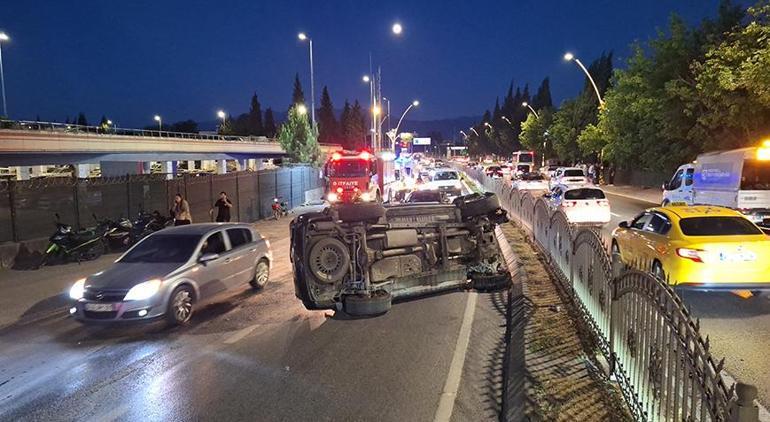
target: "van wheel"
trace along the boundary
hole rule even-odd
[[[190,286],[182,285],[175,289],[170,296],[166,312],[166,319],[169,325],[174,326],[187,324],[190,320],[193,312],[194,294]]]
[[[379,290],[372,293],[371,296],[362,294],[354,295],[347,295],[343,297],[343,309],[348,315],[355,316],[377,316],[385,313],[391,308],[392,300],[392,296],[386,291]]]
[[[254,290],[259,290],[263,289],[269,280],[269,262],[265,259],[261,259],[257,264],[255,268],[255,274],[253,278],[249,283]]]

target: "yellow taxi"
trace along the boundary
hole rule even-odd
[[[770,290],[770,237],[739,212],[722,207],[708,206],[669,206],[648,209],[629,222],[623,222],[613,231],[611,250],[614,258],[629,266],[642,266],[676,287],[703,290]]]

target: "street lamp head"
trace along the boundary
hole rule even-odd
[[[381,111],[379,106],[376,105],[372,107],[372,112],[375,116],[379,115]]]
[[[154,118],[154,120],[160,122],[161,120],[161,116],[157,115],[155,115]]]
[[[307,112],[307,107],[303,104],[298,104],[296,108],[297,112],[301,115],[305,115]]]
[[[107,125],[111,125],[114,123],[110,120],[107,120]]]
[[[217,116],[222,119],[225,119],[226,115],[224,111],[223,110],[219,110],[218,112],[217,110]]]
[[[298,35],[298,39],[302,41],[304,41],[308,39],[307,35],[303,32],[300,32]]]
[[[392,25],[392,31],[395,35],[399,35],[402,33],[403,29],[402,25],[399,23],[397,22]]]
[[[572,53],[568,52],[564,54],[564,60],[568,61],[572,61],[574,59],[574,55]]]
[[[484,122],[484,125],[490,128],[492,128],[492,125],[488,122]]]
[[[362,78],[363,82],[367,83],[370,82],[370,78],[369,75],[364,75]]]
[[[416,107],[420,105],[420,104],[419,100],[414,100],[412,103],[413,106]]]
[[[0,41],[9,41],[10,39],[10,37],[4,32],[0,32]]]
[[[522,102],[522,106],[525,107],[529,106],[528,105],[528,102],[524,101],[526,102]]]

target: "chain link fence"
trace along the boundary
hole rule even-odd
[[[187,175],[169,179],[167,174],[131,175],[109,178],[74,179],[69,177],[57,177],[41,178],[24,181],[0,181],[0,242],[16,242],[47,237],[53,232],[55,214],[59,215],[62,222],[71,224],[77,229],[94,226],[94,218],[103,219],[133,218],[141,211],[151,212],[157,210],[166,215],[171,207],[174,195],[180,193],[189,201],[194,222],[207,222],[212,220],[209,212],[221,191],[226,192],[234,204],[231,216],[233,221],[253,221],[271,216],[273,199],[277,197],[291,208],[301,205],[305,200],[305,193],[324,186],[317,169],[305,166],[293,166],[255,172],[246,171],[215,175],[211,174]]]
[[[531,235],[567,296],[573,301],[582,319],[597,340],[599,349],[610,364],[610,370],[617,382],[635,419],[642,421],[716,421],[753,422],[758,420],[758,410],[752,401],[756,398],[756,387],[738,383],[728,388],[722,378],[724,359],[717,362],[710,353],[709,341],[700,334],[700,325],[668,282],[652,275],[648,262],[636,262],[627,268],[610,254],[608,246],[596,229],[576,227],[570,224],[562,211],[551,211],[544,200],[514,189],[501,179],[488,178],[478,169],[465,169],[465,173],[486,189],[498,195],[502,205]]]

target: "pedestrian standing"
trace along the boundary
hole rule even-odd
[[[217,210],[216,222],[230,222],[231,218],[231,209],[233,205],[225,191],[220,192],[218,200],[214,204],[210,211],[210,215],[213,215],[215,207]]]
[[[175,226],[188,225],[192,223],[192,219],[189,204],[187,200],[183,198],[181,194],[176,194],[174,198],[174,205],[171,211],[175,219],[174,224]]]
[[[595,164],[592,163],[589,167],[588,169],[588,173],[590,180],[593,184],[596,184],[597,183],[596,176],[596,168]]]

